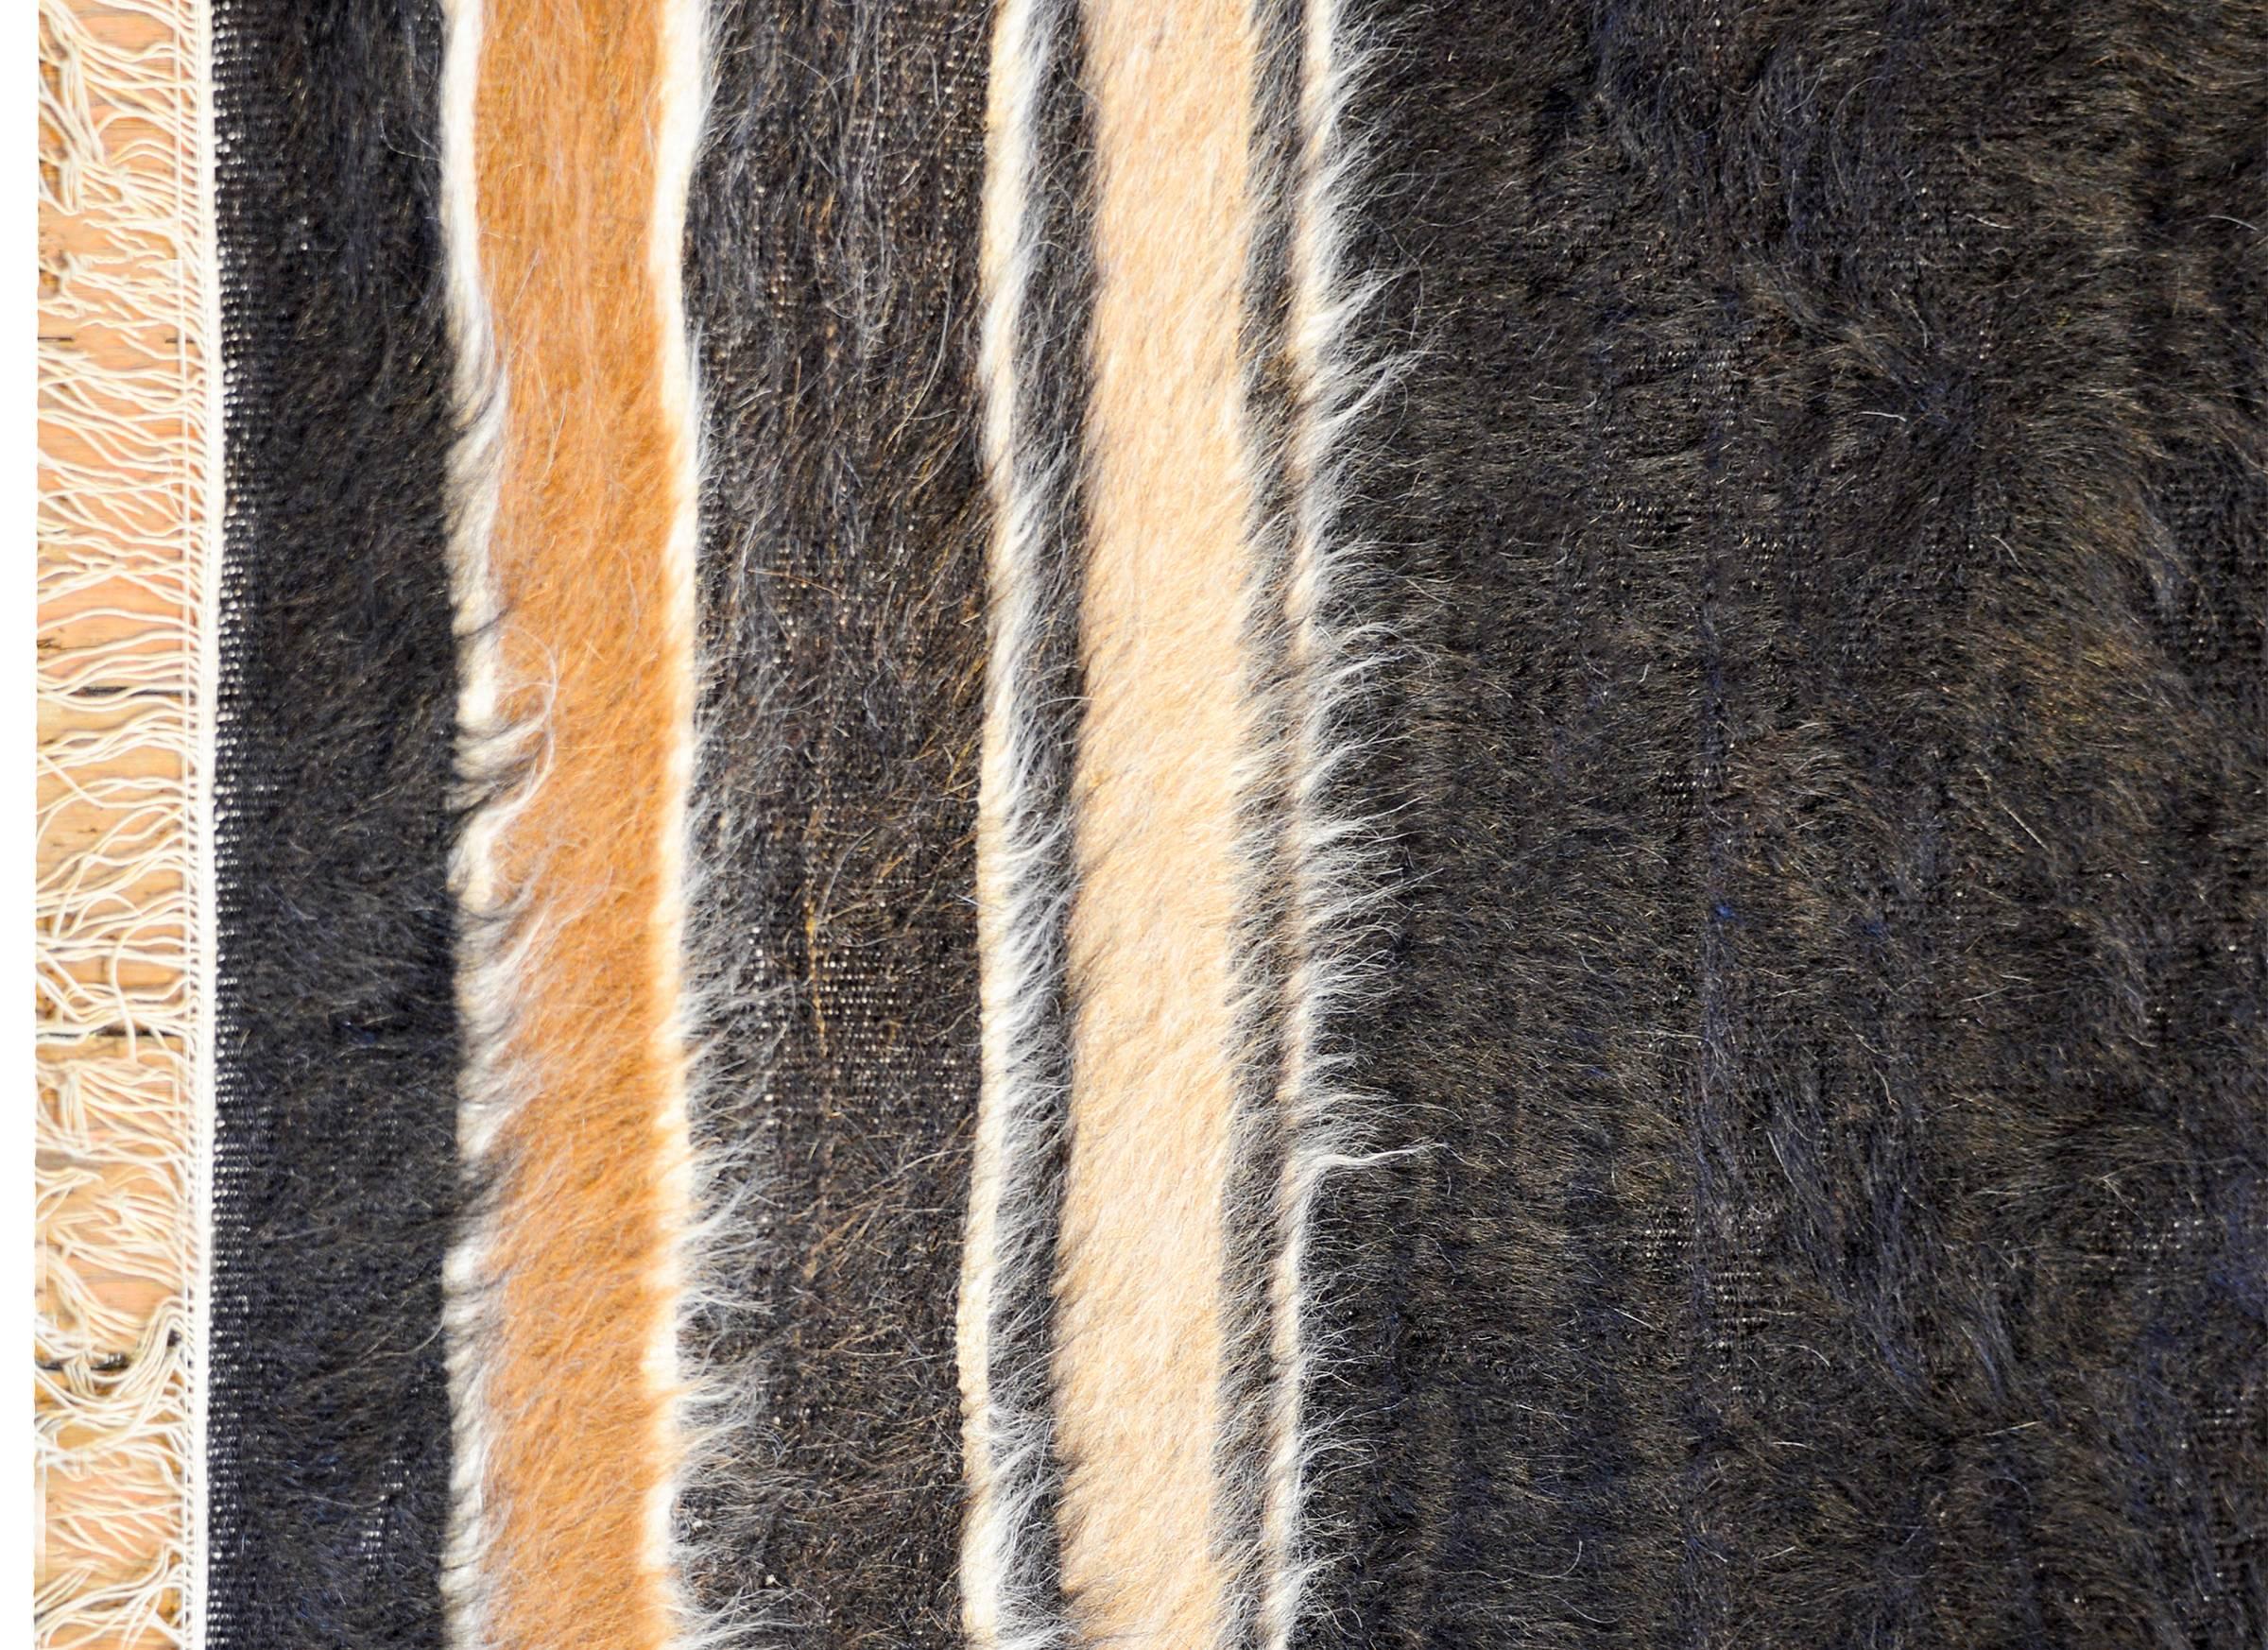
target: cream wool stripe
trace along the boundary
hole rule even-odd
[[[1057,1430],[1066,1469],[1061,1518],[1064,1590],[1081,1641],[1178,1650],[1220,1642],[1232,1624],[1231,1557],[1216,1546],[1226,1507],[1218,1456],[1228,1417],[1229,1229],[1247,1215],[1229,1202],[1240,1077],[1255,1051],[1240,1043],[1243,779],[1262,724],[1247,642],[1259,590],[1241,319],[1257,199],[1251,174],[1258,23],[1244,0],[1193,0],[1166,9],[1100,0],[1085,9],[1097,137],[1095,344],[1088,462],[1092,482],[1080,640],[1088,695],[1079,734],[1074,824],[1078,881],[1070,927],[1076,1016],[1068,1159],[1057,1268]]]
[[[1308,1208],[1324,1175],[1356,1157],[1353,1099],[1334,1081],[1327,1022],[1351,983],[1369,872],[1361,830],[1335,817],[1331,796],[1346,700],[1363,676],[1367,637],[1337,618],[1349,556],[1333,542],[1338,436],[1354,410],[1333,226],[1343,82],[1332,7],[1269,14],[1300,80],[1295,97],[1263,97],[1261,21],[1242,4],[1106,4],[1081,17],[1095,140],[1093,333],[1089,353],[1020,351],[1033,284],[1068,240],[1041,226],[1035,199],[1067,163],[1051,149],[1037,90],[1067,19],[1010,4],[997,25],[985,232],[987,438],[998,510],[979,877],[987,1059],[960,1310],[971,1510],[964,1550],[965,1609],[974,1643],[1285,1644],[1295,1627],[1312,1547],[1299,1529],[1314,1364],[1305,1264]],[[1074,611],[1081,664],[1075,736],[1044,726],[1028,663],[1063,606]],[[999,1402],[997,1327],[1020,1313],[1044,1318],[1049,1365],[1037,1410]],[[1052,445],[1021,419],[1035,382],[1091,398]],[[1060,1538],[1060,1602],[1016,1570],[1019,1544]],[[1039,769],[1060,748],[1077,767],[1056,813]],[[1066,1097],[1050,1014],[1074,1017]],[[1068,470],[1077,508],[1049,519]],[[1033,1163],[1064,1152],[1061,1191]],[[1068,954],[1052,949],[1066,901]],[[1067,829],[1075,866],[1055,858]]]

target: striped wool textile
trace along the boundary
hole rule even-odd
[[[1346,0],[41,0],[38,1643],[45,1650],[1555,1650],[1576,1645],[2248,1650],[2268,1624],[2268,5]]]

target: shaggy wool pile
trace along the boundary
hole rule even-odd
[[[179,1642],[206,1650],[1541,1650],[1574,1645],[2244,1650],[2268,1639],[2268,4],[1498,5],[1421,0],[164,0],[119,13],[56,0],[43,26],[43,704],[55,706],[42,869],[43,1646]]]

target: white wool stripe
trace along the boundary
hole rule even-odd
[[[982,1014],[980,1091],[955,1329],[968,1499],[960,1553],[964,1627],[972,1650],[1038,1650],[1057,1637],[1052,1608],[1018,1593],[1019,1555],[1044,1497],[1047,1416],[1019,1411],[990,1379],[1002,1326],[1044,1306],[1048,1279],[1033,1275],[1034,1220],[1045,1212],[1005,1206],[1010,1188],[1025,1184],[1033,1157],[1051,1148],[1050,1120],[1061,1098],[1028,1055],[1056,983],[1050,943],[1066,891],[1050,885],[1063,829],[1040,796],[1042,716],[1034,662],[1041,642],[1045,507],[1050,470],[1068,456],[1033,452],[1020,419],[1016,341],[1029,300],[1038,245],[1036,195],[1040,90],[1063,17],[1055,0],[1003,0],[994,26],[980,240],[980,376],[984,405],[984,448],[995,520],[988,557],[989,640],[981,754],[976,876]]]
[[[438,146],[442,236],[449,318],[455,357],[455,405],[460,427],[450,476],[450,576],[457,658],[457,767],[477,787],[486,774],[508,771],[515,744],[498,723],[500,652],[496,632],[500,605],[490,556],[507,409],[507,384],[496,355],[479,248],[475,118],[484,22],[484,0],[445,0]],[[485,1320],[480,1281],[488,1273],[486,1222],[466,1220],[444,1260],[444,1316],[453,1433],[450,1520],[443,1554],[441,1584],[450,1650],[474,1650],[488,1641],[483,1556],[488,1536],[483,1495],[492,1430],[479,1346]],[[509,814],[509,798],[497,798],[472,811],[454,847],[450,881],[460,917],[455,982],[463,1051],[456,1133],[460,1161],[469,1184],[509,1109],[509,1081],[499,1061],[514,961],[498,936],[493,862],[496,842]]]
[[[224,377],[215,366],[203,373],[202,524],[195,549],[199,629],[193,793],[195,1014],[193,1057],[192,1209],[190,1281],[190,1424],[187,1455],[182,1467],[188,1506],[187,1579],[180,1604],[187,1650],[202,1650],[208,1639],[205,1607],[210,1561],[207,1450],[209,1427],[214,1144],[216,1131],[217,1071],[214,1027],[218,997],[218,897],[215,784],[225,524],[228,514]],[[199,107],[196,125],[197,232],[193,268],[204,340],[222,337],[216,198],[217,139],[212,5],[195,4],[193,74]]]
[[[674,1532],[688,1457],[687,1436],[699,1395],[687,1390],[679,1356],[685,1317],[695,1300],[687,1281],[697,1234],[689,1104],[691,1026],[685,968],[686,888],[694,775],[698,602],[700,400],[685,301],[684,244],[690,195],[709,95],[706,0],[667,0],[661,11],[663,105],[657,133],[656,186],[649,262],[662,316],[662,392],[673,424],[674,519],[666,546],[673,711],[662,890],[651,932],[658,978],[673,1009],[657,1030],[659,1064],[671,1078],[659,1121],[665,1242],[657,1288],[676,1308],[661,1315],[644,1365],[648,1384],[661,1395],[655,1458],[668,1465],[658,1477],[646,1514],[649,1564],[671,1590],[675,1643],[699,1642],[700,1624],[691,1621]]]

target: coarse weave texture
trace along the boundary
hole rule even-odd
[[[688,309],[700,342],[704,449],[699,752],[688,971],[698,1007],[693,1118],[703,1204],[683,1350],[700,1400],[679,1530],[696,1630],[758,1645],[940,1647],[957,1644],[956,1511],[960,1491],[952,1320],[978,1058],[971,829],[984,643],[981,576],[985,524],[973,424],[975,265],[987,12],[955,0],[837,0],[791,14],[760,0],[731,0],[713,12],[714,87],[687,225]]]
[[[460,1052],[451,992],[455,913],[446,879],[455,693],[444,492],[454,425],[437,204],[438,9],[354,0],[217,0],[213,16],[225,467],[215,796],[217,910],[210,1309],[205,1582],[195,1636],[216,1650],[438,1644],[450,1452],[439,1269],[456,1201],[455,1091]]]
[[[2263,177],[2268,10],[1835,5],[1352,9],[1393,36],[1357,112],[1376,158],[1357,209],[1360,262],[1389,281],[1375,323],[1412,351],[1402,384],[1367,422],[1360,523],[1392,568],[1400,654],[1370,785],[1403,869],[1398,942],[1361,1046],[1407,1159],[1345,1186],[1329,1247],[1349,1359],[1323,1396],[1351,1412],[1326,1501],[1338,1549],[1311,1642],[1489,1647],[1588,1644],[2240,1646],[2268,1632],[2268,1349],[2262,974],[2264,767]]]

